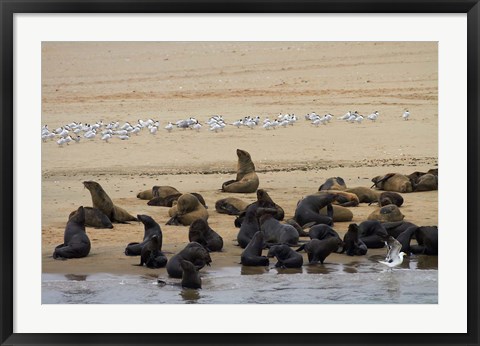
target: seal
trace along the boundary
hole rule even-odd
[[[240,227],[247,212],[252,209],[256,210],[258,208],[272,208],[276,209],[276,213],[274,214],[274,218],[280,221],[284,220],[284,210],[278,205],[274,202],[267,192],[263,189],[259,189],[257,192],[257,201],[248,205],[244,212],[240,213],[234,223],[236,227]]]
[[[331,213],[333,220],[333,222],[347,222],[352,220],[353,219],[353,215],[352,211],[345,207],[344,207],[337,205],[331,205],[332,209],[332,213]],[[328,207],[321,208],[319,214],[325,216],[329,216]]]
[[[139,221],[134,216],[130,215],[127,211],[120,207],[113,204],[112,200],[98,183],[93,181],[84,181],[83,184],[89,191],[91,195],[93,207],[99,209],[103,213],[109,218],[111,222],[123,223],[127,223],[129,221]]]
[[[264,247],[264,236],[262,232],[256,232],[249,243],[244,250],[241,255],[241,264],[245,266],[269,266],[269,261],[267,257],[261,255]]]
[[[157,206],[172,207],[182,194],[178,193],[180,194],[175,194],[164,197],[153,197],[147,204],[151,206]],[[208,208],[204,199],[203,196],[197,193],[192,193],[190,194],[194,195],[205,208]]]
[[[187,244],[185,248],[171,258],[167,263],[166,269],[170,277],[177,278],[181,278],[183,271],[181,265],[181,260],[186,260],[191,262],[198,270],[202,269],[205,265],[210,266],[211,260],[210,256],[206,249],[200,244],[195,242],[190,242],[192,243]]]
[[[90,207],[84,207],[85,217],[85,227],[103,228],[112,229],[113,226],[109,218],[103,213],[99,209]],[[73,216],[77,211],[76,209],[70,213],[69,218]]]
[[[137,194],[137,198],[143,200],[151,200],[153,198],[153,194],[151,189],[147,190],[145,190],[140,192]]]
[[[330,177],[332,178],[328,178],[319,188],[318,191],[327,190],[344,190],[347,188],[344,179],[340,177]]]
[[[152,189],[152,198],[155,197],[164,197],[164,198],[171,195],[180,194],[180,191],[179,191],[175,188],[171,186],[153,186]]]
[[[232,215],[238,215],[242,212],[245,211],[249,203],[246,202],[238,198],[234,197],[223,198],[215,202],[215,208],[218,213]]]
[[[275,209],[261,208],[257,208],[257,217],[259,217],[260,230],[264,233],[264,240],[269,247],[272,244],[285,244],[291,246],[295,246],[298,244],[299,236],[298,232],[295,227],[289,224],[282,224],[272,216],[276,211]]]
[[[247,211],[242,223],[241,224],[240,229],[237,235],[237,242],[241,248],[246,248],[252,239],[255,234],[260,231],[260,226],[257,219],[256,214],[257,208],[251,208],[247,210]]]
[[[379,206],[385,206],[389,204],[393,204],[399,207],[403,204],[404,200],[402,196],[399,194],[395,192],[382,192],[378,198],[378,202]]]
[[[325,259],[333,252],[336,252],[338,248],[342,245],[342,241],[339,238],[331,237],[323,240],[313,239],[308,242],[300,247],[297,252],[304,250],[307,252],[307,256],[310,264],[315,264],[319,262],[323,264]]]
[[[374,220],[369,221],[364,221],[358,225],[358,234],[361,241],[369,248],[383,248],[385,245],[385,241],[388,239],[389,235],[381,222]]]
[[[259,179],[255,171],[255,166],[253,162],[249,153],[238,148],[236,152],[238,157],[237,170],[237,175],[235,180],[231,180],[227,181],[222,184],[222,191],[226,192],[237,193],[250,193],[254,192],[258,189],[259,183]]]
[[[125,255],[130,256],[137,256],[141,255],[143,247],[155,236],[157,237],[156,243],[160,252],[162,247],[163,237],[162,232],[160,226],[154,219],[147,215],[140,215],[140,214],[136,217],[144,224],[144,234],[142,243],[135,242],[129,243],[124,251]]]
[[[383,225],[389,235],[397,239],[399,235],[409,228],[413,226],[418,227],[418,226],[412,223],[404,221],[398,221],[396,222],[387,222],[383,223]]]
[[[430,173],[414,172],[408,176],[412,184],[414,192],[425,191],[429,191],[438,190],[438,176]]]
[[[408,255],[412,252],[411,249],[410,242],[411,244],[411,239],[413,238],[418,227],[414,225],[407,228],[401,233],[396,237],[396,239],[401,245],[401,251],[406,253]]]
[[[161,268],[165,267],[167,263],[167,258],[161,251],[161,247],[162,245],[158,235],[153,235],[150,239],[146,241],[145,245],[141,248],[141,257],[140,266],[146,265],[147,267],[152,269]]]
[[[365,255],[368,250],[367,246],[365,245],[359,237],[359,227],[356,223],[349,224],[348,230],[344,236],[343,243],[345,252],[349,256],[353,256],[357,255],[358,256]]]
[[[293,219],[289,219],[285,221],[288,224],[293,226],[297,231],[300,237],[308,237],[309,235],[309,233],[304,230],[308,229],[315,224],[314,222],[305,224],[306,225],[301,226]]]
[[[223,247],[223,240],[221,236],[211,228],[210,228],[206,220],[200,218],[192,222],[189,229],[189,242],[196,242],[202,245],[210,252],[221,251]]]
[[[323,240],[331,237],[341,239],[338,233],[331,227],[327,225],[322,224],[318,224],[311,227],[308,235],[310,239],[314,239]],[[335,251],[339,253],[344,253],[343,243],[342,241],[342,246],[338,246],[340,247]]]
[[[304,198],[297,203],[297,206],[295,211],[294,220],[301,226],[311,222],[315,222],[317,224],[322,224],[333,225],[333,209],[331,203],[335,201],[337,197],[335,194],[330,194],[327,193],[323,194],[319,194],[309,195]],[[320,215],[319,210],[325,207],[328,207],[328,216]]]
[[[417,228],[415,231],[415,239],[417,240],[418,246],[411,245],[411,251],[416,254],[420,254],[431,255],[435,256],[438,255],[438,226],[422,226]]]
[[[203,206],[195,196],[191,194],[184,194],[179,197],[176,205],[169,209],[169,214],[172,218],[165,224],[170,225],[182,225],[187,226],[197,219],[201,218],[207,221],[208,217],[208,213],[207,209]]]
[[[56,247],[53,253],[53,258],[58,259],[79,258],[86,257],[89,253],[91,248],[91,244],[85,229],[85,212],[83,206],[78,208],[76,213],[69,218],[64,233],[64,242]]]
[[[366,187],[356,187],[352,188],[348,188],[343,191],[347,192],[352,193],[356,195],[359,201],[359,203],[374,203],[378,201],[379,193],[379,192],[370,188]]]
[[[396,173],[390,173],[383,176],[377,176],[372,179],[373,184],[372,187],[375,187],[381,190],[398,192],[403,193],[408,193],[413,191],[413,188],[409,178],[404,175]]]
[[[404,216],[396,205],[392,204],[390,204],[385,206],[377,208],[368,216],[367,220],[376,220],[382,222],[389,222],[402,221],[404,218]]]
[[[200,289],[201,287],[201,279],[199,273],[199,272],[193,263],[187,260],[182,260],[181,259],[180,264],[182,271],[182,279],[181,284],[183,288]]]
[[[275,267],[286,268],[298,268],[302,267],[303,263],[303,256],[297,252],[291,249],[288,245],[283,244],[281,245],[275,245],[269,248],[267,258],[277,257],[276,258],[278,262],[275,265]]]
[[[316,194],[320,195],[324,193],[334,194],[337,196],[335,201],[331,204],[341,205],[339,206],[348,207],[353,207],[358,206],[359,202],[359,200],[356,194],[338,190],[323,190],[316,193]]]

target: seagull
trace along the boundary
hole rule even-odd
[[[391,236],[389,236],[387,241],[385,243],[388,249],[388,252],[385,261],[380,261],[378,262],[386,265],[391,268],[392,268],[399,265],[403,262],[403,256],[407,255],[406,254],[406,253],[400,251],[402,247],[401,243],[397,240]]]
[[[155,135],[157,131],[158,128],[156,126],[153,126],[149,127],[149,130],[152,135]]]
[[[408,119],[410,115],[410,114],[408,110],[407,108],[403,114],[403,118],[404,120],[408,120]]]
[[[170,121],[165,127],[165,129],[169,132],[171,132],[173,128],[173,125]]]
[[[340,120],[345,120],[349,119],[352,114],[351,115],[351,111],[348,111],[346,114],[341,117],[337,118]]]
[[[198,132],[199,132],[202,126],[198,121],[191,127]]]
[[[379,115],[378,111],[376,111],[374,112],[367,117],[367,118],[373,122],[375,122],[377,119]]]
[[[107,144],[108,142],[108,141],[112,136],[111,134],[107,133],[103,135],[101,139],[104,140]]]

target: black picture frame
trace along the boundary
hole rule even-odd
[[[18,1],[10,0],[0,0],[1,22],[1,99],[2,114],[0,119],[1,137],[1,198],[0,219],[3,227],[0,233],[1,255],[1,307],[0,340],[2,345],[56,345],[60,344],[71,345],[186,345],[207,344],[236,345],[299,344],[306,345],[318,344],[347,345],[392,344],[413,345],[478,345],[479,291],[479,261],[478,254],[479,242],[478,205],[479,187],[479,106],[480,102],[479,77],[479,29],[480,5],[478,0],[392,0],[285,0],[254,0],[248,1],[203,0],[199,1],[123,0],[118,1],[98,0],[71,1],[61,0]],[[468,154],[468,198],[467,203],[468,221],[468,310],[468,332],[464,334],[359,334],[162,334],[34,334],[13,333],[13,299],[15,293],[13,289],[13,199],[13,182],[15,178],[13,170],[14,149],[13,143],[13,18],[15,13],[463,13],[467,13],[468,71],[468,127],[467,132]],[[345,316],[345,323],[362,316]]]

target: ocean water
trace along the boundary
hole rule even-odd
[[[298,269],[279,269],[272,267],[230,267],[214,268],[208,267],[201,270],[202,289],[198,290],[181,288],[180,279],[171,279],[167,275],[151,276],[119,275],[106,273],[85,275],[42,274],[42,304],[49,304],[281,304],[438,304],[438,257],[428,256],[412,256],[399,267],[392,270],[377,262],[382,256],[370,256],[368,262],[341,264],[306,265]]]

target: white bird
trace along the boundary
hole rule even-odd
[[[388,249],[387,255],[385,259],[385,261],[379,261],[379,263],[381,263],[388,266],[388,267],[392,268],[399,265],[403,262],[403,256],[407,255],[406,254],[406,253],[400,251],[402,247],[402,244],[397,240],[391,236],[390,235],[388,239],[385,243]]]
[[[114,134],[117,135],[125,135],[129,132],[126,130],[117,130],[119,131],[115,131]]]
[[[65,136],[65,142],[68,146],[68,143],[72,141],[73,139],[72,140],[71,136],[67,136],[66,138]]]
[[[367,117],[367,118],[373,122],[375,122],[377,119],[379,115],[378,111],[376,111],[374,112]]]
[[[269,121],[265,122],[264,121],[263,127],[264,129],[269,130],[271,127],[271,122]]]
[[[201,124],[197,122],[198,123],[196,123],[191,127],[194,129],[198,132],[199,132],[202,126]]]
[[[155,126],[151,126],[149,129],[150,133],[154,135],[157,133],[158,128]]]
[[[221,124],[215,123],[210,127],[210,129],[208,130],[213,131],[216,133],[219,131],[217,130],[223,130],[223,128],[219,125]]]
[[[329,121],[334,117],[329,113],[328,113],[323,117],[325,117],[327,122],[331,122]]]
[[[403,114],[403,118],[404,120],[408,120],[408,119],[410,115],[410,114],[408,110],[407,108]]]
[[[119,135],[118,138],[122,140],[128,140],[130,137],[127,135]]]
[[[358,115],[355,120],[357,123],[361,123],[363,121],[364,117],[362,115]]]
[[[96,134],[95,131],[90,131],[84,134],[85,139],[86,138],[91,139],[95,138]]]
[[[164,128],[169,132],[171,132],[173,128],[173,125],[170,121]]]
[[[352,115],[351,111],[348,111],[346,114],[341,117],[337,118],[340,120],[348,120],[351,116]]]
[[[101,139],[104,140],[107,144],[108,142],[108,141],[112,136],[111,134],[107,133],[103,135]]]
[[[64,146],[62,145],[65,144],[65,138],[61,138],[56,142],[60,147]]]
[[[355,122],[355,121],[357,117],[355,114],[353,114],[347,119],[346,120],[346,121],[351,123]]]
[[[129,130],[129,134],[134,134],[139,135],[137,134],[141,131],[142,127],[139,125],[135,126],[130,132]]]
[[[239,120],[238,120],[232,123],[232,125],[238,127],[236,128],[240,128],[243,124],[243,120],[241,119]]]
[[[63,129],[59,134],[59,136],[63,137],[67,137],[69,133],[70,132],[65,129]]]
[[[81,137],[79,136],[76,137],[72,139],[77,143],[79,143],[79,142],[81,139]]]

